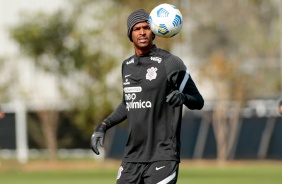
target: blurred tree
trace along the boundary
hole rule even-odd
[[[194,56],[198,59],[201,67],[201,73],[204,77],[204,80],[208,80],[212,84],[214,93],[213,125],[217,143],[217,149],[218,159],[221,160],[232,158],[236,144],[236,139],[240,125],[240,110],[248,100],[259,97],[269,97],[279,93],[280,88],[278,84],[280,80],[273,71],[278,69],[272,66],[274,62],[279,62],[279,49],[277,19],[277,8],[271,0],[265,1],[257,0],[223,1],[225,0],[205,1],[191,0],[191,7],[190,12],[193,25],[191,36],[192,40],[192,47]]]
[[[112,24],[118,16],[113,18],[110,6],[107,3],[98,1],[80,1],[79,3],[73,2],[67,6],[72,10],[66,8],[58,11],[52,14],[46,14],[42,12],[30,15],[24,14],[23,19],[20,24],[15,27],[11,30],[13,39],[18,42],[23,52],[31,58],[39,69],[42,69],[51,74],[55,75],[60,89],[71,110],[75,112],[70,114],[73,115],[74,121],[83,132],[85,132],[85,136],[88,140],[93,130],[93,125],[103,120],[113,109],[112,105],[116,102],[116,97],[120,96],[120,90],[116,90],[116,77],[112,76],[118,55],[114,51],[114,46],[118,50],[120,46],[113,45],[109,47],[105,44],[105,40],[110,40],[109,33],[110,30],[115,30],[116,23]],[[58,111],[49,108],[40,110],[38,114],[40,118],[46,145],[52,158],[56,157],[57,144],[56,139],[56,130],[58,126]]]
[[[7,58],[0,58],[0,71],[1,75],[0,80],[0,103],[8,103],[11,98],[11,93],[13,90],[13,85],[14,87],[17,83],[17,73],[13,71],[8,67],[6,67],[7,63],[7,61],[6,63]]]
[[[126,57],[133,54],[133,49],[132,44],[127,38],[127,31],[126,22],[128,14],[136,9],[143,8],[148,11],[158,4],[158,2],[104,0],[106,1],[92,0],[84,0],[78,1],[70,0],[68,4],[62,9],[52,14],[48,14],[41,12],[30,14],[23,14],[21,23],[11,30],[13,39],[18,42],[23,52],[31,58],[39,69],[42,69],[57,77],[58,86],[66,101],[74,112],[70,114],[73,118],[78,128],[85,132],[85,138],[89,139],[95,125],[112,112],[114,106],[120,102],[121,84],[117,78],[120,73],[116,74],[116,69],[117,61],[121,63]],[[55,158],[55,152],[58,146],[56,142],[56,131],[58,123],[54,109],[43,109],[38,112],[47,146],[49,149],[51,157]],[[170,49],[172,44],[166,43],[163,47]]]

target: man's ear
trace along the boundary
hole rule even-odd
[[[155,38],[155,34],[153,32],[153,41]]]

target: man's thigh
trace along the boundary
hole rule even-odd
[[[143,184],[142,174],[146,165],[145,164],[126,162],[122,162],[118,172],[116,183],[117,184]]]
[[[178,176],[179,163],[175,161],[157,161],[159,162],[154,162],[151,164],[149,166],[146,170],[143,176],[144,178],[144,183],[147,184],[176,184]]]

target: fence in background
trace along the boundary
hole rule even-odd
[[[250,102],[250,107],[243,110],[242,115],[241,124],[233,151],[231,155],[231,159],[282,159],[282,118],[277,111],[277,102],[272,100],[268,101],[254,101]],[[181,157],[188,159],[215,159],[217,156],[216,141],[211,119],[212,111],[208,104],[206,109],[202,111],[192,111],[186,110],[183,117],[181,133]],[[123,148],[126,143],[127,135],[126,127],[119,126],[112,130],[112,139],[108,157],[117,158],[121,158],[123,153]]]
[[[242,117],[240,129],[233,152],[232,159],[282,159],[282,117],[277,112],[277,101],[252,101],[250,107],[242,111]],[[190,111],[186,109],[183,116],[183,120],[181,132],[181,157],[187,159],[215,159],[217,154],[216,147],[216,142],[211,120],[212,107],[207,103],[204,110],[198,111]],[[0,158],[4,159],[17,158],[20,162],[25,163],[28,159],[47,158],[48,154],[46,150],[36,149],[28,147],[29,140],[28,133],[28,129],[24,127],[26,115],[23,110],[25,108],[20,108],[16,111],[9,110],[4,120],[0,120]],[[110,139],[106,146],[108,147],[107,157],[119,159],[122,157],[124,146],[127,140],[127,130],[125,126],[116,126],[108,131],[107,134]],[[85,147],[69,149],[58,149],[58,158],[88,158],[103,159],[105,151],[101,149],[102,154],[99,156],[95,156],[89,147],[89,140],[86,140]],[[19,145],[23,143],[26,145]]]

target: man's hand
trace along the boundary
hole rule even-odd
[[[104,147],[104,139],[106,131],[106,124],[107,123],[103,122],[99,124],[92,135],[91,140],[91,148],[95,154],[99,155],[100,154],[98,149],[97,146],[99,141],[100,146]]]
[[[176,90],[172,92],[166,97],[166,102],[168,102],[170,106],[175,107],[177,107],[183,105],[187,99],[185,95],[186,94],[184,94],[177,90]]]

